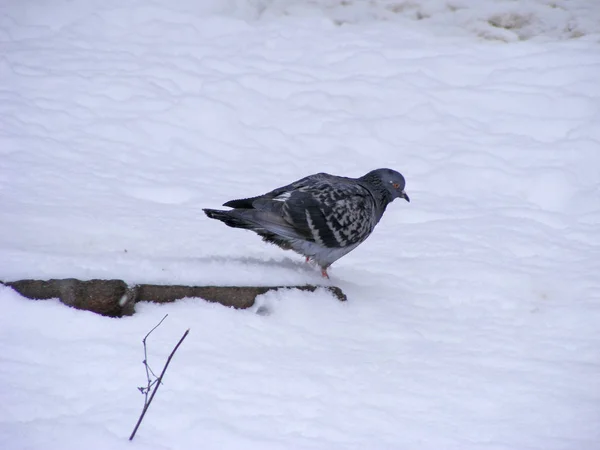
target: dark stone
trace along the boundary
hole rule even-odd
[[[332,286],[317,286],[313,285],[293,286],[202,286],[158,285],[142,284],[129,287],[121,280],[97,280],[82,281],[71,278],[69,279],[33,280],[21,280],[3,283],[11,287],[25,297],[32,299],[42,299],[59,298],[61,302],[74,308],[91,311],[105,316],[120,317],[134,314],[134,306],[137,301],[148,301],[160,303],[171,302],[186,297],[197,297],[226,306],[243,309],[253,306],[257,296],[272,290],[293,288],[313,292],[318,288],[322,288],[330,292],[341,301],[346,301],[347,297],[340,288]]]
[[[11,287],[23,296],[32,299],[43,299],[60,298],[61,294],[60,286],[61,282],[68,280],[57,280],[53,279],[49,280],[37,280],[26,279],[15,281],[2,283],[7,286]]]
[[[105,316],[116,317],[121,317],[125,315],[132,315],[134,311],[135,295],[135,290],[129,289],[122,280],[95,280],[83,281],[72,279],[30,280],[21,280],[5,283],[25,297],[33,299],[43,299],[58,298],[62,303],[78,309],[91,311]]]
[[[138,301],[150,301],[159,303],[170,302],[186,297],[199,297],[208,301],[219,303],[225,306],[234,307],[240,309],[244,309],[253,306],[256,297],[271,290],[284,289],[288,289],[292,288],[307,291],[314,292],[317,288],[321,287],[329,291],[337,298],[342,301],[346,301],[347,297],[338,287],[306,285],[300,286],[190,286],[168,285],[155,285],[143,284],[138,286]]]
[[[148,301],[160,303],[171,302],[186,297],[198,297],[211,302],[216,302],[225,306],[243,309],[251,307],[254,303],[255,297],[266,292],[273,288],[265,287],[232,287],[210,286],[192,286],[170,285],[155,285],[143,284],[138,286],[138,301]]]

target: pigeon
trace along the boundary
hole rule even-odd
[[[321,268],[322,277],[329,278],[327,270],[331,264],[353,250],[368,238],[383,215],[388,204],[399,197],[411,202],[405,191],[405,179],[399,172],[385,168],[371,171],[358,179],[321,173],[311,175],[259,196],[229,201],[222,206],[233,208],[228,210],[202,209],[209,218],[218,220],[231,227],[250,230],[262,237],[264,241],[274,244],[285,250],[292,250],[306,257],[306,261],[315,261]]]

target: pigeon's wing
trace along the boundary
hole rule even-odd
[[[282,201],[289,197],[289,193],[290,193],[301,188],[317,184],[317,183],[335,178],[340,178],[326,173],[319,173],[305,177],[287,185],[280,187],[260,196],[234,200],[229,201],[223,204],[223,206],[234,208],[247,209],[253,209],[251,208],[261,209],[261,207],[269,207],[269,201],[275,199]]]
[[[251,214],[255,223],[259,215],[262,226],[269,230],[289,238],[306,240],[328,248],[340,248],[360,243],[370,235],[376,223],[375,200],[369,191],[352,179],[330,175],[325,173],[318,173],[301,179],[257,197],[228,201],[224,206],[232,207],[240,214],[247,209],[246,215]]]
[[[376,222],[374,219],[375,211],[374,199],[366,189],[352,181],[339,179],[334,182],[323,180],[286,192],[290,194],[281,203],[281,212],[285,221],[291,225],[305,240],[312,241],[324,247],[337,248],[358,244],[367,238],[372,231]]]

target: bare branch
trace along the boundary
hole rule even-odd
[[[129,439],[129,441],[133,439],[159,387],[162,383],[162,380],[171,361],[175,353],[189,333],[190,329],[186,330],[170,354],[166,362],[160,375],[157,378],[149,367],[147,360],[147,353],[146,340],[151,333],[164,321],[167,316],[167,315],[147,334],[143,340],[144,348],[144,362],[148,383],[147,387],[140,387],[138,388],[145,396],[144,406],[141,414]],[[154,389],[148,399],[148,394],[154,385]],[[151,379],[150,374],[156,378],[153,380]]]
[[[168,314],[164,314],[166,315],[161,319],[159,323],[152,328],[146,335],[143,339],[143,340],[144,345],[146,340],[152,332],[161,325],[164,320],[168,317]]]
[[[142,341],[144,349],[144,358],[143,363],[145,367],[146,374],[147,380],[147,387],[139,387],[140,392],[145,395],[144,404],[145,406],[148,402],[148,395],[150,391],[152,386],[156,380],[156,376],[148,364],[147,349],[146,341],[152,332],[161,325],[164,320],[168,317],[168,314],[164,314],[166,315],[160,320],[158,324],[153,327],[145,336]],[[150,374],[154,377],[154,380],[151,379]]]

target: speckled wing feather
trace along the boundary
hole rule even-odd
[[[317,173],[298,180],[285,186],[277,188],[265,194],[258,196],[249,198],[233,200],[224,203],[223,206],[234,208],[243,208],[241,209],[255,208],[260,209],[256,201],[261,200],[264,207],[266,201],[271,200],[286,194],[287,193],[303,187],[314,185],[319,182],[342,177],[338,177],[325,173]]]
[[[352,181],[341,178],[333,180],[319,180],[296,189],[279,194],[274,201],[278,198],[282,198],[283,202],[281,209],[284,220],[290,224],[295,230],[307,240],[328,248],[336,248],[345,247],[360,243],[369,236],[376,224],[374,199],[366,189]]]

